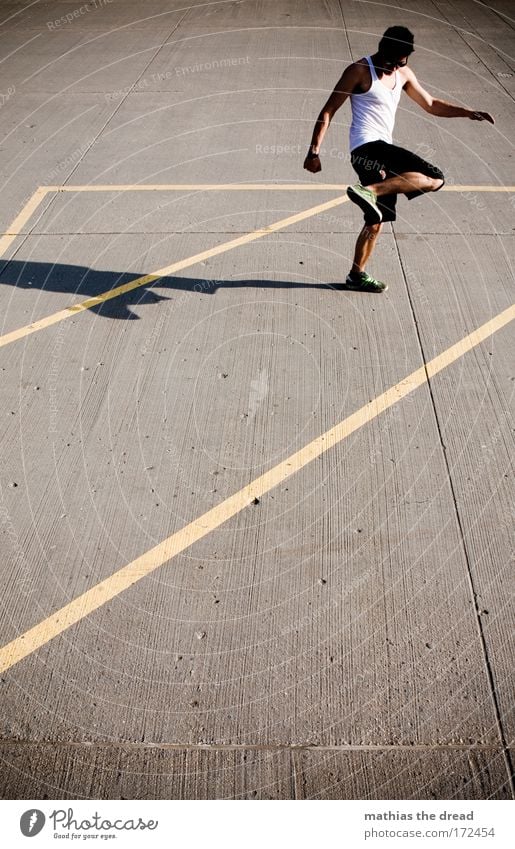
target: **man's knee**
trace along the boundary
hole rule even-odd
[[[365,224],[364,229],[365,233],[367,234],[369,238],[375,238],[381,232],[382,226],[382,221],[377,223]]]
[[[439,177],[432,178],[432,186],[431,191],[437,191],[442,188],[445,182],[443,175]]]
[[[443,186],[445,182],[445,178],[443,173],[437,166],[431,165],[431,173],[427,175],[430,181],[431,185],[430,191],[438,191]]]
[[[443,180],[438,176],[440,175],[432,176],[425,174],[421,174],[419,180],[420,180],[419,185],[420,186],[419,191],[424,192],[430,192],[437,191],[443,184]]]

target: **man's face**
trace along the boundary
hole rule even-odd
[[[382,67],[386,75],[390,75],[398,68],[404,67],[408,61],[408,56],[402,56],[400,57],[385,59],[382,62]]]

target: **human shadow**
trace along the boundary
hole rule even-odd
[[[86,266],[32,261],[7,260],[0,267],[0,287],[8,285],[22,289],[43,290],[73,295],[70,305],[110,292],[146,276],[149,272],[133,273],[94,269]],[[224,280],[170,275],[157,278],[91,306],[91,310],[106,318],[126,320],[136,320],[140,317],[132,311],[131,306],[153,303],[170,299],[166,296],[157,292],[155,288],[172,290],[176,292],[194,292],[213,296],[219,288],[332,289],[342,288],[337,284],[331,284],[265,279],[238,279]]]

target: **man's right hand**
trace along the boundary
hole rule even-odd
[[[495,123],[494,119],[489,113],[480,111],[473,111],[470,116],[471,120],[483,121],[487,121],[493,124]]]
[[[316,173],[321,172],[322,168],[319,156],[318,155],[314,157],[307,156],[304,162],[304,168],[312,173]]]

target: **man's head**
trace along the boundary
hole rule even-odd
[[[381,59],[381,63],[385,69],[393,69],[406,64],[408,56],[414,51],[414,37],[410,30],[402,26],[392,26],[385,31],[378,45],[378,53]]]

